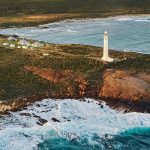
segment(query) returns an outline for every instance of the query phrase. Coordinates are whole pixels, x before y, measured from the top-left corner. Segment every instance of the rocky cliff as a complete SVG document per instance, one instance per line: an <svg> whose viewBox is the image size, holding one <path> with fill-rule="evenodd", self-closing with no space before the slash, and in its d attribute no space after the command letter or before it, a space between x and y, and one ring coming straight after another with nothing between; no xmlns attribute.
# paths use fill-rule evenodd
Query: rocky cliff
<svg viewBox="0 0 150 150"><path fill-rule="evenodd" d="M83 99L84 97L88 97L97 99L102 99L106 100L110 102L109 100L114 101L113 105L119 104L117 103L121 101L122 101L130 103L130 106L134 109L132 110L136 109L136 103L137 104L141 104L141 106L137 107L138 108L143 106L145 107L137 111L141 111L145 110L149 112L150 100L150 78L149 74L143 73L144 74L132 72L112 69L108 69L103 72L102 81L103 82L102 86L98 86L97 88L92 88L92 87L85 78L78 74L73 74L71 71L67 70L56 71L40 69L39 68L26 66L25 71L32 73L35 75L39 76L56 84L61 84L62 82L63 86L59 93L57 92L50 91L42 94L24 98L25 99L19 99L15 101L2 103L0 108L0 112L4 112L5 113L11 111L15 111L28 105L36 101L46 98L56 98L60 99L65 98L76 98ZM146 108L143 104L147 104Z"/></svg>
<svg viewBox="0 0 150 150"><path fill-rule="evenodd" d="M104 71L103 76L103 85L99 92L99 96L105 98L110 98L114 100L119 100L130 101L135 102L133 101L139 102L143 102L150 103L150 80L149 78L150 76L147 74L136 73L125 71L109 69L109 70Z"/></svg>

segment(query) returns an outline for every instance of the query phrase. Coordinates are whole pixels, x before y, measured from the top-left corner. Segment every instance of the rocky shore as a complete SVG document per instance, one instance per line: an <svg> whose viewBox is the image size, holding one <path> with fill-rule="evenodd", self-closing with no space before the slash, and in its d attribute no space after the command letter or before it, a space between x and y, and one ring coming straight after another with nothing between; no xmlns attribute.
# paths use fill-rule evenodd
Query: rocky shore
<svg viewBox="0 0 150 150"><path fill-rule="evenodd" d="M92 89L92 88L88 83L88 81L78 77L74 77L69 74L71 73L66 71L59 73L61 72L49 72L42 70L40 70L36 68L26 67L26 70L38 75L57 84L61 82L67 84L67 89L62 89L58 92L56 93L50 90L45 93L39 95L35 95L28 97L27 97L13 101L8 102L4 102L0 104L0 113L7 113L11 111L16 111L20 110L29 105L37 101L48 98L61 99L71 99L69 98L75 99L84 100L85 97L92 98L98 101L98 100L102 100L106 101L109 105L115 108L122 109L122 111L126 112L133 111L137 111L150 113L150 75L146 74L138 74L125 71L110 69L104 71L102 76L103 84L101 87L96 88ZM71 85L71 84L65 82L65 81L73 79L76 84Z"/></svg>

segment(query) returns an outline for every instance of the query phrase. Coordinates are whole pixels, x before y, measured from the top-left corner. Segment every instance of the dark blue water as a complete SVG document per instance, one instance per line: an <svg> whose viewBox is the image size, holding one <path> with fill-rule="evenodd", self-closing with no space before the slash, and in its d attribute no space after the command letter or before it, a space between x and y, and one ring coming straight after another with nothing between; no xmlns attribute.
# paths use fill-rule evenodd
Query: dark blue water
<svg viewBox="0 0 150 150"><path fill-rule="evenodd" d="M93 135L92 141L90 144L89 142L86 138L81 140L81 141L75 139L70 141L62 138L52 138L54 139L48 138L38 145L38 149L41 150L83 150L149 150L150 148L150 128L134 128L129 130L128 130L123 133L120 134L115 136L111 136L111 138L110 139L110 135L105 135L105 137L101 138L97 135Z"/></svg>
<svg viewBox="0 0 150 150"><path fill-rule="evenodd" d="M23 110L17 112L13 112L9 115L4 116L0 118L0 150L150 150L150 114L138 113L134 112L125 114L112 109L103 102L100 104L104 106L101 107L98 102L91 99L86 99L85 103L83 101L67 99L63 100L58 100L46 99L29 106ZM41 126L38 123L40 117L48 121L47 123ZM55 122L51 119L52 117L56 118L61 122ZM27 114L29 115L23 115L23 113Z"/></svg>

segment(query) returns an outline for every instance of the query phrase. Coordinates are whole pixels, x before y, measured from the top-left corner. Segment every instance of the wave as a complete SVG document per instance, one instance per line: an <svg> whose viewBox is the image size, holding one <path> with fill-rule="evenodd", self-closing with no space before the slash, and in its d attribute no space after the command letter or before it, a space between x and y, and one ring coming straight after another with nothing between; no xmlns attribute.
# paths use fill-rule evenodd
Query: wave
<svg viewBox="0 0 150 150"><path fill-rule="evenodd" d="M69 29L65 30L68 32L72 32L76 33L78 31L74 30Z"/></svg>
<svg viewBox="0 0 150 150"><path fill-rule="evenodd" d="M121 149L127 149L138 150L136 149L141 150L146 150L150 149L150 127L145 128L143 127L141 128L134 128L127 130L124 132L120 134L115 136L111 139L109 139L106 141L110 144L108 145L113 145L113 148L116 149L120 150Z"/></svg>
<svg viewBox="0 0 150 150"><path fill-rule="evenodd" d="M117 21L132 21L133 19L134 18L124 17L122 18L116 18Z"/></svg>
<svg viewBox="0 0 150 150"><path fill-rule="evenodd" d="M116 18L116 20L121 22L124 21L130 21L143 22L150 22L150 19L148 18L141 18L137 19L137 17L123 17L121 18Z"/></svg>
<svg viewBox="0 0 150 150"><path fill-rule="evenodd" d="M11 115L5 116L1 119L0 142L0 147L2 147L2 150L9 150L7 149L16 150L18 149L27 150L37 149L39 144L50 138L51 139L63 139L69 141L75 141L79 143L83 143L80 141L86 141L90 146L93 142L97 145L99 140L104 138L106 135L110 135L107 137L111 138L127 130L134 128L150 127L150 114L135 113L131 113L123 114L122 112L118 112L110 108L103 102L97 102L91 99L86 99L83 101L69 99L63 100L58 100L46 99L40 102L37 102L31 106L28 107L21 111L17 112L11 113ZM42 127L41 124L42 120L46 120L47 124L46 122ZM98 138L94 138L95 135Z"/></svg>
<svg viewBox="0 0 150 150"><path fill-rule="evenodd" d="M140 128L136 127L138 128L132 128L123 132L122 135L127 135L140 134L145 134L150 135L150 127L144 127Z"/></svg>
<svg viewBox="0 0 150 150"><path fill-rule="evenodd" d="M137 19L133 21L140 22L150 22L150 19Z"/></svg>

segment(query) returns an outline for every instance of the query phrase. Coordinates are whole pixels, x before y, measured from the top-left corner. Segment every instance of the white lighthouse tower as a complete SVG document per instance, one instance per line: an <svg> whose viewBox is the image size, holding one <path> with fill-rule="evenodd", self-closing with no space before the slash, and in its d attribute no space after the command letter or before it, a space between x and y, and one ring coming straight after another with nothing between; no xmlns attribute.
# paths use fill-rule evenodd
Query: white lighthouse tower
<svg viewBox="0 0 150 150"><path fill-rule="evenodd" d="M103 55L102 60L105 61L109 62L113 62L113 58L110 58L108 52L108 35L107 31L105 31L104 36L104 42Z"/></svg>

